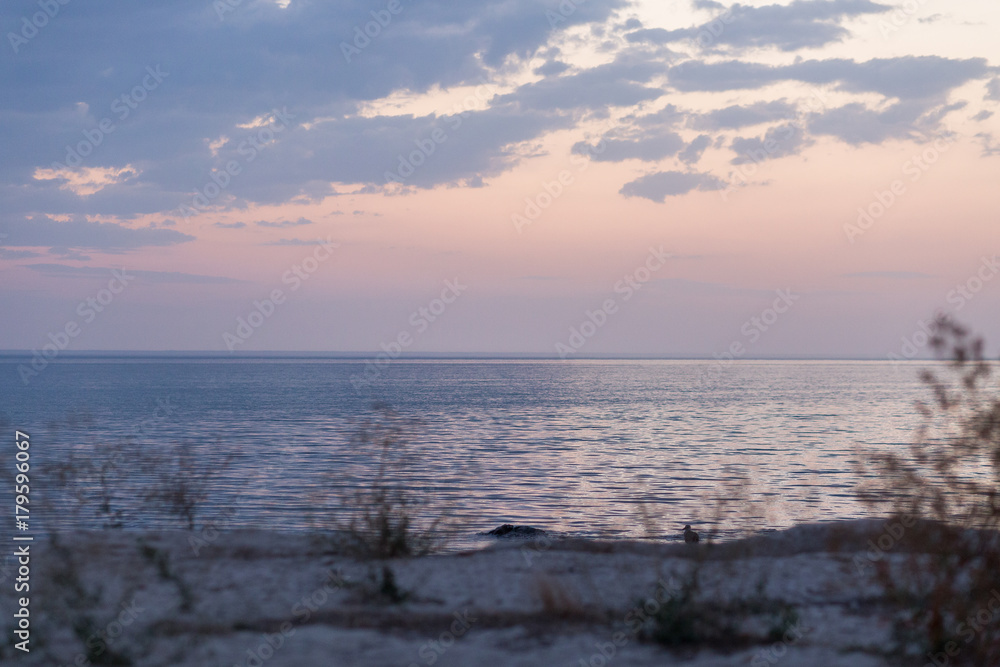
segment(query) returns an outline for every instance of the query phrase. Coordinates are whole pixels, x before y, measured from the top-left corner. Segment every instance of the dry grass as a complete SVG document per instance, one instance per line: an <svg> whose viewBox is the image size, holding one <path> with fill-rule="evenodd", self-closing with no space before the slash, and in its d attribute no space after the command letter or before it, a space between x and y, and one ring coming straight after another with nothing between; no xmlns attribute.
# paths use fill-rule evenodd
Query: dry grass
<svg viewBox="0 0 1000 667"><path fill-rule="evenodd" d="M532 579L532 588L541 605L542 612L546 618L568 621L592 621L597 620L597 616L593 610L587 608L575 593L551 575L539 574Z"/></svg>
<svg viewBox="0 0 1000 667"><path fill-rule="evenodd" d="M94 525L107 529L120 529L127 525L168 517L189 530L194 530L215 482L228 466L231 458L219 453L219 444L206 452L197 450L188 442L153 449L141 446L131 438L123 438L115 442L103 444L81 443L69 448L56 461L45 461L40 468L44 489L59 492L54 496L41 495L41 499L50 515L71 516L77 525Z"/></svg>
<svg viewBox="0 0 1000 667"><path fill-rule="evenodd" d="M373 417L359 425L350 443L353 449L365 455L370 463L357 473L360 480L352 488L346 483L344 470L334 470L329 473L329 483L319 497L314 496L314 505L326 508L324 515L313 519L320 529L332 528L338 533L337 548L360 558L385 559L426 555L439 550L447 538L447 530L455 525L449 514L449 506L421 489L413 474L419 453L411 445L412 431L419 425L415 420L403 418L387 406L376 403Z"/></svg>
<svg viewBox="0 0 1000 667"><path fill-rule="evenodd" d="M990 610L990 599L1000 587L1000 409L1000 390L995 381L995 366L983 357L983 342L949 319L938 319L931 342L940 357L949 360L943 371L922 373L932 399L917 405L924 422L913 444L904 452L870 452L867 482L861 487L861 497L877 510L893 515L898 526L890 549L910 552L902 567L891 567L887 559L876 561L876 577L890 597L907 610L896 625L897 653L944 653L950 664L1000 664L1000 625L989 611L990 623L982 622L981 610Z"/></svg>

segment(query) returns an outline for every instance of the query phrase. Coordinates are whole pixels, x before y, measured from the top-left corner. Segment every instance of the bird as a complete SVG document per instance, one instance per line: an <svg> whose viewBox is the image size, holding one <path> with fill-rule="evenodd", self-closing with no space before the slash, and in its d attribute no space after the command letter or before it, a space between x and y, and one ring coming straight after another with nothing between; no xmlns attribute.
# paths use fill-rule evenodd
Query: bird
<svg viewBox="0 0 1000 667"><path fill-rule="evenodd" d="M684 526L683 530L684 532L684 539L686 543L699 543L699 537L698 533L692 530L690 524Z"/></svg>

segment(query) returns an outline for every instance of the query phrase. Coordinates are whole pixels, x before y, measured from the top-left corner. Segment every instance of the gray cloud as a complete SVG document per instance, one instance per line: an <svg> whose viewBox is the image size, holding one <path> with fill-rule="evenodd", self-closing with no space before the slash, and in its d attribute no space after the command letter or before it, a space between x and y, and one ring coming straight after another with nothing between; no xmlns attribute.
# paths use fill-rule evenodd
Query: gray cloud
<svg viewBox="0 0 1000 667"><path fill-rule="evenodd" d="M297 220L293 221L288 220L278 221L267 221L261 220L254 223L258 226L277 228L283 228L287 227L308 225L313 224L313 221L301 217Z"/></svg>
<svg viewBox="0 0 1000 667"><path fill-rule="evenodd" d="M550 60L545 63L534 70L534 73L538 75L549 76L556 76L570 69L569 65L563 62L554 60Z"/></svg>
<svg viewBox="0 0 1000 667"><path fill-rule="evenodd" d="M855 278L879 278L907 280L918 279L925 279L934 277L933 275L922 272L904 271L869 271L867 272L859 272L844 274L844 277Z"/></svg>
<svg viewBox="0 0 1000 667"><path fill-rule="evenodd" d="M652 79L666 73L662 58L651 58L646 54L626 53L620 55L612 62L574 74L558 77L551 77L522 86L512 93L500 97L498 101L502 103L516 103L524 109L549 111L553 110L604 109L610 106L631 106L661 97L664 93L660 88L646 86Z"/></svg>
<svg viewBox="0 0 1000 667"><path fill-rule="evenodd" d="M131 228L115 223L90 221L80 218L64 222L57 221L47 216L36 216L28 218L11 217L0 221L0 230L8 236L4 241L5 245L27 247L50 246L99 250L127 250L150 246L167 246L194 240L194 237L174 230L159 228Z"/></svg>
<svg viewBox="0 0 1000 667"><path fill-rule="evenodd" d="M1000 77L996 77L987 82L987 99L995 101L1000 101Z"/></svg>
<svg viewBox="0 0 1000 667"><path fill-rule="evenodd" d="M732 60L714 63L688 61L669 70L670 84L681 91L720 91L758 89L777 82L792 80L815 84L837 84L843 91L855 93L875 93L904 100L940 98L953 89L969 81L984 78L992 72L984 58L953 59L936 56L903 56L894 58L869 60L861 63L845 59L811 60L783 66L776 66Z"/></svg>
<svg viewBox="0 0 1000 667"><path fill-rule="evenodd" d="M404 89L420 94L432 89L481 84L512 58L528 58L546 47L554 34L573 26L607 20L627 0L588 0L558 22L549 22L544 4L534 0L488 0L473 4L431 0L412 3L347 63L340 44L353 41L355 27L371 20L370 11L384 9L384 2L296 0L284 10L272 2L244 1L220 21L212 3L162 1L119 2L87 3L47 24L43 39L26 44L17 55L2 62L6 92L0 101L0 137L6 158L0 166L0 204L5 211L118 215L124 217L175 209L210 182L211 175L235 157L243 168L216 202L226 207L285 202L294 197L317 198L330 194L330 181L382 185L385 171L431 124L448 122L457 112L445 110L433 117L357 117L358 105ZM565 124L541 85L535 92L544 113L527 113L529 90L524 104L467 113L463 148L448 146L448 157L422 168L411 184L422 187L482 178L513 167L519 161L508 146ZM134 167L139 175L86 197L33 178L34 169L65 160L68 146L78 146L105 118L115 127L83 159L84 167ZM237 151L258 130L239 126L282 106L296 117L290 128L251 162ZM143 82L147 66L163 68L165 79L123 118L121 96ZM22 3L0 5L0 25L18 25L26 9ZM624 80L622 102L661 93ZM591 78L606 78L605 93L615 95L614 68ZM303 126L319 118L330 119L306 131ZM570 90L574 81L554 85L555 90Z"/></svg>
<svg viewBox="0 0 1000 667"><path fill-rule="evenodd" d="M681 161L688 165L694 165L699 161L704 152L712 144L712 139L709 135L703 134L693 140L678 156Z"/></svg>
<svg viewBox="0 0 1000 667"><path fill-rule="evenodd" d="M796 114L796 107L783 100L777 100L768 102L759 102L748 105L734 105L702 114L696 114L691 116L689 124L696 129L716 131L726 129L738 129L744 127L784 120L789 120L794 118Z"/></svg>
<svg viewBox="0 0 1000 667"><path fill-rule="evenodd" d="M326 242L321 239L283 239L285 238L279 240L262 244L262 245L275 246L313 246L319 243Z"/></svg>
<svg viewBox="0 0 1000 667"><path fill-rule="evenodd" d="M867 14L883 13L892 10L891 6L864 0L797 0L787 5L755 6L736 4L704 24L690 28L677 30L645 29L630 33L626 38L633 43L663 44L690 39L706 50L724 47L731 49L743 49L773 47L786 51L820 47L844 39L850 32L840 24L844 19ZM695 3L699 8L721 10L723 5L716 3Z"/></svg>
<svg viewBox="0 0 1000 667"><path fill-rule="evenodd" d="M573 146L572 153L591 156L593 160L601 162L619 162L629 159L637 159L645 161L656 161L677 154L686 144L679 134L669 131L655 133L646 133L640 137L619 139L607 135L599 142L593 146L584 142L579 142Z"/></svg>
<svg viewBox="0 0 1000 667"><path fill-rule="evenodd" d="M16 250L0 247L0 259L7 260L13 260L37 257L42 256L42 253L29 250Z"/></svg>
<svg viewBox="0 0 1000 667"><path fill-rule="evenodd" d="M619 192L626 197L641 197L656 202L662 203L666 197L686 194L694 190L708 191L721 189L726 186L724 182L711 174L691 172L666 171L649 174L625 184Z"/></svg>
<svg viewBox="0 0 1000 667"><path fill-rule="evenodd" d="M78 267L61 264L47 264L30 264L25 266L30 269L54 277L78 278L107 277L114 270L120 270L128 276L134 275L141 282L157 283L222 284L245 282L231 278L174 272L148 271L117 267Z"/></svg>
<svg viewBox="0 0 1000 667"><path fill-rule="evenodd" d="M812 116L809 122L809 129L813 134L834 136L848 144L857 145L868 143L879 143L891 139L904 139L914 135L916 123L925 111L921 105L895 105L883 111L874 111L859 103L853 103Z"/></svg>
<svg viewBox="0 0 1000 667"><path fill-rule="evenodd" d="M730 162L737 165L752 162L760 162L796 154L811 143L801 126L791 124L786 124L768 130L762 138L734 138L731 148L739 155Z"/></svg>

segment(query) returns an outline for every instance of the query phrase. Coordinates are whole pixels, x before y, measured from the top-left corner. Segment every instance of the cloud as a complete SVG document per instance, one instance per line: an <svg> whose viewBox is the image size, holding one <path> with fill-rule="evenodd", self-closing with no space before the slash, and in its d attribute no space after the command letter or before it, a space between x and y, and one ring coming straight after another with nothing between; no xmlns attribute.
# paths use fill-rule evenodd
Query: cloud
<svg viewBox="0 0 1000 667"><path fill-rule="evenodd" d="M759 7L737 4L720 13L710 21L692 28L668 31L660 29L638 30L627 35L628 41L661 44L690 39L703 49L712 50L722 47L733 50L773 47L783 51L793 51L806 48L818 48L834 42L842 41L850 32L840 24L847 18L890 11L894 7L865 0L797 0L787 5L773 4ZM699 8L721 10L723 5L715 3L696 3Z"/></svg>
<svg viewBox="0 0 1000 667"><path fill-rule="evenodd" d="M706 149L711 145L712 140L709 135L703 134L693 140L678 156L681 161L689 166L697 163Z"/></svg>
<svg viewBox="0 0 1000 667"><path fill-rule="evenodd" d="M498 103L516 103L520 108L539 111L563 111L584 109L601 110L611 107L632 106L661 97L665 92L659 88L644 85L664 73L663 63L644 55L627 52L616 57L613 62L597 66L575 74L548 78L521 86L513 92L499 97Z"/></svg>
<svg viewBox="0 0 1000 667"><path fill-rule="evenodd" d="M640 197L661 203L669 196L676 196L688 193L695 190L709 191L722 189L726 185L723 181L709 174L693 172L666 171L649 174L625 184L619 192L626 197Z"/></svg>
<svg viewBox="0 0 1000 667"><path fill-rule="evenodd" d="M681 136L675 132L666 131L658 133L648 133L634 138L616 139L607 135L599 142L593 146L584 142L579 142L573 146L572 153L591 156L593 160L600 162L619 162L630 159L637 159L645 161L656 161L676 154L684 147L685 143Z"/></svg>
<svg viewBox="0 0 1000 667"><path fill-rule="evenodd" d="M880 278L906 280L921 279L925 279L934 277L933 275L921 272L903 271L870 271L868 272L860 272L843 274L843 277L854 278Z"/></svg>
<svg viewBox="0 0 1000 667"><path fill-rule="evenodd" d="M561 74L571 68L569 65L563 62L554 60L550 60L535 69L534 72L536 75L547 76L553 76Z"/></svg>
<svg viewBox="0 0 1000 667"><path fill-rule="evenodd" d="M809 121L809 129L813 134L834 136L848 144L857 145L868 143L876 144L891 139L903 139L913 136L917 122L924 113L924 109L917 105L895 105L883 111L874 111L859 103L853 103L812 116Z"/></svg>
<svg viewBox="0 0 1000 667"><path fill-rule="evenodd" d="M769 129L762 138L737 138L733 140L731 147L739 155L730 162L736 165L752 162L758 163L763 161L797 154L805 147L811 143L801 126L793 124L788 124Z"/></svg>
<svg viewBox="0 0 1000 667"><path fill-rule="evenodd" d="M644 28L633 31L626 35L626 40L632 43L642 43L660 45L676 41L687 36L689 34L688 30L668 30L661 28Z"/></svg>
<svg viewBox="0 0 1000 667"><path fill-rule="evenodd" d="M984 157L992 157L1000 155L1000 142L990 133L976 133L975 137L979 142L982 147L981 155Z"/></svg>
<svg viewBox="0 0 1000 667"><path fill-rule="evenodd" d="M42 254L31 250L14 250L0 247L0 259L5 260L13 260L37 257L43 256Z"/></svg>
<svg viewBox="0 0 1000 667"><path fill-rule="evenodd" d="M243 281L225 277L200 275L177 272L148 271L117 267L78 267L61 264L44 263L26 265L27 268L52 277L78 278L107 277L114 270L119 270L127 276L134 276L142 282L155 283L221 284L239 283Z"/></svg>
<svg viewBox="0 0 1000 667"><path fill-rule="evenodd" d="M16 56L18 75L6 78L0 113L0 137L5 159L0 172L0 208L6 212L132 216L178 209L235 158L242 168L215 201L222 208L284 203L299 196L312 200L331 194L330 182L383 185L385 173L436 125L451 135L461 112L463 141L452 141L407 184L419 187L465 182L473 183L514 167L519 161L514 145L570 123L553 94L598 85L603 93L626 104L663 93L617 77L613 67L578 79L557 76L558 63L543 68L543 85L523 90L523 106L496 101L481 110L441 111L428 117L359 115L358 108L402 90L414 95L481 84L505 73L511 64L553 51L550 44L566 29L609 20L628 0L589 0L555 22L546 19L547 6L535 0L486 0L474 4L437 0L409 3L362 51L347 58L341 49L384 3L297 0L283 9L270 2L240 2L220 20L213 3L150 0L140 3L85 3L46 25L44 50L34 41ZM264 148L252 162L238 152L258 131L251 121L283 107L295 117L288 130ZM80 171L45 180L55 162L65 162L68 150L89 142ZM161 70L163 80L132 108L120 100L147 79L147 66ZM20 25L24 6L0 4L0 25ZM605 105L597 91L584 102Z"/></svg>
<svg viewBox="0 0 1000 667"><path fill-rule="evenodd" d="M33 176L36 180L55 180L60 182L59 188L71 191L75 194L83 196L91 195L109 186L124 182L137 176L140 172L129 164L121 168L105 167L58 168L36 169Z"/></svg>
<svg viewBox="0 0 1000 667"><path fill-rule="evenodd" d="M267 221L261 220L254 223L258 226L277 228L283 228L287 227L309 225L314 222L303 217L301 217L297 220L293 221L288 220L278 221Z"/></svg>
<svg viewBox="0 0 1000 667"><path fill-rule="evenodd" d="M843 59L809 60L789 65L777 66L733 60L718 62L687 61L670 69L668 74L671 85L684 92L741 90L758 89L783 81L798 81L814 84L837 84L842 91L854 93L875 93L902 100L937 99L966 82L984 78L992 71L984 58L954 59L936 56L903 56L861 62Z"/></svg>
<svg viewBox="0 0 1000 667"><path fill-rule="evenodd" d="M996 77L987 82L987 91L986 98L993 101L1000 101L1000 77Z"/></svg>
<svg viewBox="0 0 1000 667"><path fill-rule="evenodd" d="M768 102L758 102L748 105L734 105L700 114L692 115L689 122L691 126L697 129L714 131L739 128L783 120L791 120L796 116L797 108L784 100L777 100Z"/></svg>
<svg viewBox="0 0 1000 667"><path fill-rule="evenodd" d="M168 246L194 240L193 236L169 229L147 227L143 228L132 228L110 222L97 222L79 218L61 222L47 216L35 216L28 218L11 217L0 221L0 230L8 236L3 242L9 246L33 247L48 246L79 248L98 250L128 250L151 246Z"/></svg>
<svg viewBox="0 0 1000 667"><path fill-rule="evenodd" d="M83 261L89 261L91 257L75 249L62 247L50 247L48 253L64 260Z"/></svg>
<svg viewBox="0 0 1000 667"><path fill-rule="evenodd" d="M261 245L274 246L312 246L318 243L324 243L323 239L284 239L284 238L277 241L268 242Z"/></svg>

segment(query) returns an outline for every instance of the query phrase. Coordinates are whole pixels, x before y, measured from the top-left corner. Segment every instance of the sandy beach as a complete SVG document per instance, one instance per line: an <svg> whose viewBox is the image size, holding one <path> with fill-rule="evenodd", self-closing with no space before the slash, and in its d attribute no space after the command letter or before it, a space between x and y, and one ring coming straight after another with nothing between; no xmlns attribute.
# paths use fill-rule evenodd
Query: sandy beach
<svg viewBox="0 0 1000 667"><path fill-rule="evenodd" d="M508 666L771 665L884 666L892 653L892 605L872 577L875 561L898 565L908 554L872 549L886 532L881 522L862 521L800 527L719 545L629 541L502 539L485 549L438 556L366 562L335 553L327 536L256 531L213 533L104 531L70 533L32 545L31 654L3 646L3 660L17 656L23 665L255 666L344 665L499 665ZM2 587L4 608L14 608L10 586ZM687 593L701 606L678 605ZM673 647L662 631L679 640Z"/></svg>

